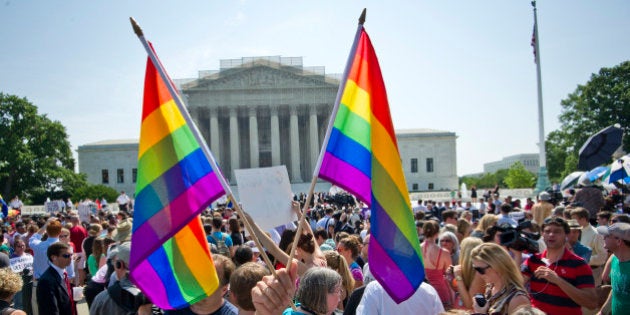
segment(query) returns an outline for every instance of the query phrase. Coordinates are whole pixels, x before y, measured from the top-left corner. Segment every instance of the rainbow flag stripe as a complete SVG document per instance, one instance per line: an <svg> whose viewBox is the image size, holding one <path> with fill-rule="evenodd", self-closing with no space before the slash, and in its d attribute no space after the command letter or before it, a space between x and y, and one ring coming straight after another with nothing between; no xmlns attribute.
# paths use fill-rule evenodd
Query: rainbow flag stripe
<svg viewBox="0 0 630 315"><path fill-rule="evenodd" d="M130 278L158 307L165 309L183 308L211 295L218 287L219 283L199 214L213 201L225 193L209 162L195 138L192 130L174 101L179 95L171 95L166 84L172 84L169 79L167 83L162 80L150 57L147 63L139 151L130 264Z"/></svg>
<svg viewBox="0 0 630 315"><path fill-rule="evenodd" d="M424 279L424 271L420 246L416 231L408 193L388 104L385 87L376 55L366 31L361 27L360 34L340 102L321 165L319 176L347 190L371 206L371 232L369 256L370 270L393 299L399 304L413 294Z"/></svg>

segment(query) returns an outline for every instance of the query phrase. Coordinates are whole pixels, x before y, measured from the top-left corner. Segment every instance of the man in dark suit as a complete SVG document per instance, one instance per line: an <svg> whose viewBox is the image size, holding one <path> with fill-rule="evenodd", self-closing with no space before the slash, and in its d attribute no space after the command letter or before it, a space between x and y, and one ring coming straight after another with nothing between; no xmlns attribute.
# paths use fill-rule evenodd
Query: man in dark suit
<svg viewBox="0 0 630 315"><path fill-rule="evenodd" d="M49 268L40 276L36 292L37 300L39 307L41 313L56 315L77 315L76 306L72 295L73 293L65 268L70 265L72 257L70 250L69 245L59 242L51 245L47 250L47 254L50 264Z"/></svg>

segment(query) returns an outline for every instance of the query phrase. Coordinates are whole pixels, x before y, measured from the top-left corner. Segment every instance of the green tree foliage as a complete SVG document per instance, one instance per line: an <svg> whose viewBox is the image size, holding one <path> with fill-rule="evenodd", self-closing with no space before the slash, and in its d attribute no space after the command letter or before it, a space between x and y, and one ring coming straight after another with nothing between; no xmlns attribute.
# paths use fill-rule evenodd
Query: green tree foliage
<svg viewBox="0 0 630 315"><path fill-rule="evenodd" d="M82 200L88 198L92 199L99 198L99 199L103 197L110 202L115 201L118 195L118 191L111 187L99 184L100 185L85 185L75 190L73 195L73 199L77 200Z"/></svg>
<svg viewBox="0 0 630 315"><path fill-rule="evenodd" d="M52 121L44 114L38 114L37 107L24 98L13 95L0 93L0 157L0 189L4 196L10 196L19 195L27 201L31 195L38 195L43 191L51 193L58 193L62 191L69 193L65 188L79 187L86 179L74 173L74 161L65 127L59 121Z"/></svg>
<svg viewBox="0 0 630 315"><path fill-rule="evenodd" d="M531 188L534 186L536 178L533 173L529 172L521 162L517 162L512 164L508 171L507 177L504 180L505 184L511 189L522 188Z"/></svg>
<svg viewBox="0 0 630 315"><path fill-rule="evenodd" d="M480 177L464 177L460 178L460 185L465 182L468 189L474 185L479 189L490 188L494 188L498 182L500 188L506 188L504 181L508 174L508 170L503 169L493 173L485 173Z"/></svg>
<svg viewBox="0 0 630 315"><path fill-rule="evenodd" d="M550 133L546 142L546 149L550 179L559 183L563 176L576 170L579 150L589 136L608 126L618 123L624 128L623 150L630 153L630 100L630 61L626 61L611 68L603 68L596 74L592 74L590 79L585 85L579 85L574 92L568 95L566 99L561 101L562 111L559 118L561 125L560 129Z"/></svg>

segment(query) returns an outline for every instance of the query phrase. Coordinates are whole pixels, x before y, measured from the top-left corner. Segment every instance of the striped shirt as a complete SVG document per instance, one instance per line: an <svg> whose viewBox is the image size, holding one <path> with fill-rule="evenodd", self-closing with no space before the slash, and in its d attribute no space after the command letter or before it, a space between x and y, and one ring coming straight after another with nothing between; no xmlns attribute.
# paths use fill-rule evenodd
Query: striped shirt
<svg viewBox="0 0 630 315"><path fill-rule="evenodd" d="M532 305L540 309L548 314L582 314L581 307L566 294L560 287L545 280L534 276L534 273L539 267L547 265L541 260L547 257L547 250L540 254L534 254L523 263L521 267L523 275L530 278L530 295ZM591 268L583 259L566 249L561 259L549 266L549 268L555 271L560 277L568 282L575 287L581 289L594 287L594 280Z"/></svg>

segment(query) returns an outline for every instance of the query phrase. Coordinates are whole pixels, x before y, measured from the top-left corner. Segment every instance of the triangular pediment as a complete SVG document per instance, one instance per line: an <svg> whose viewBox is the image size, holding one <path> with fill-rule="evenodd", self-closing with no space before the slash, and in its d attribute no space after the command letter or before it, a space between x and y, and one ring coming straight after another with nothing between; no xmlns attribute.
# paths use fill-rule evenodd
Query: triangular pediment
<svg viewBox="0 0 630 315"><path fill-rule="evenodd" d="M255 64L245 64L244 66L224 70L184 84L181 87L183 91L202 90L230 90L253 89L294 88L307 87L337 87L340 82L336 79L332 78L297 67L293 67L270 64L265 65Z"/></svg>

